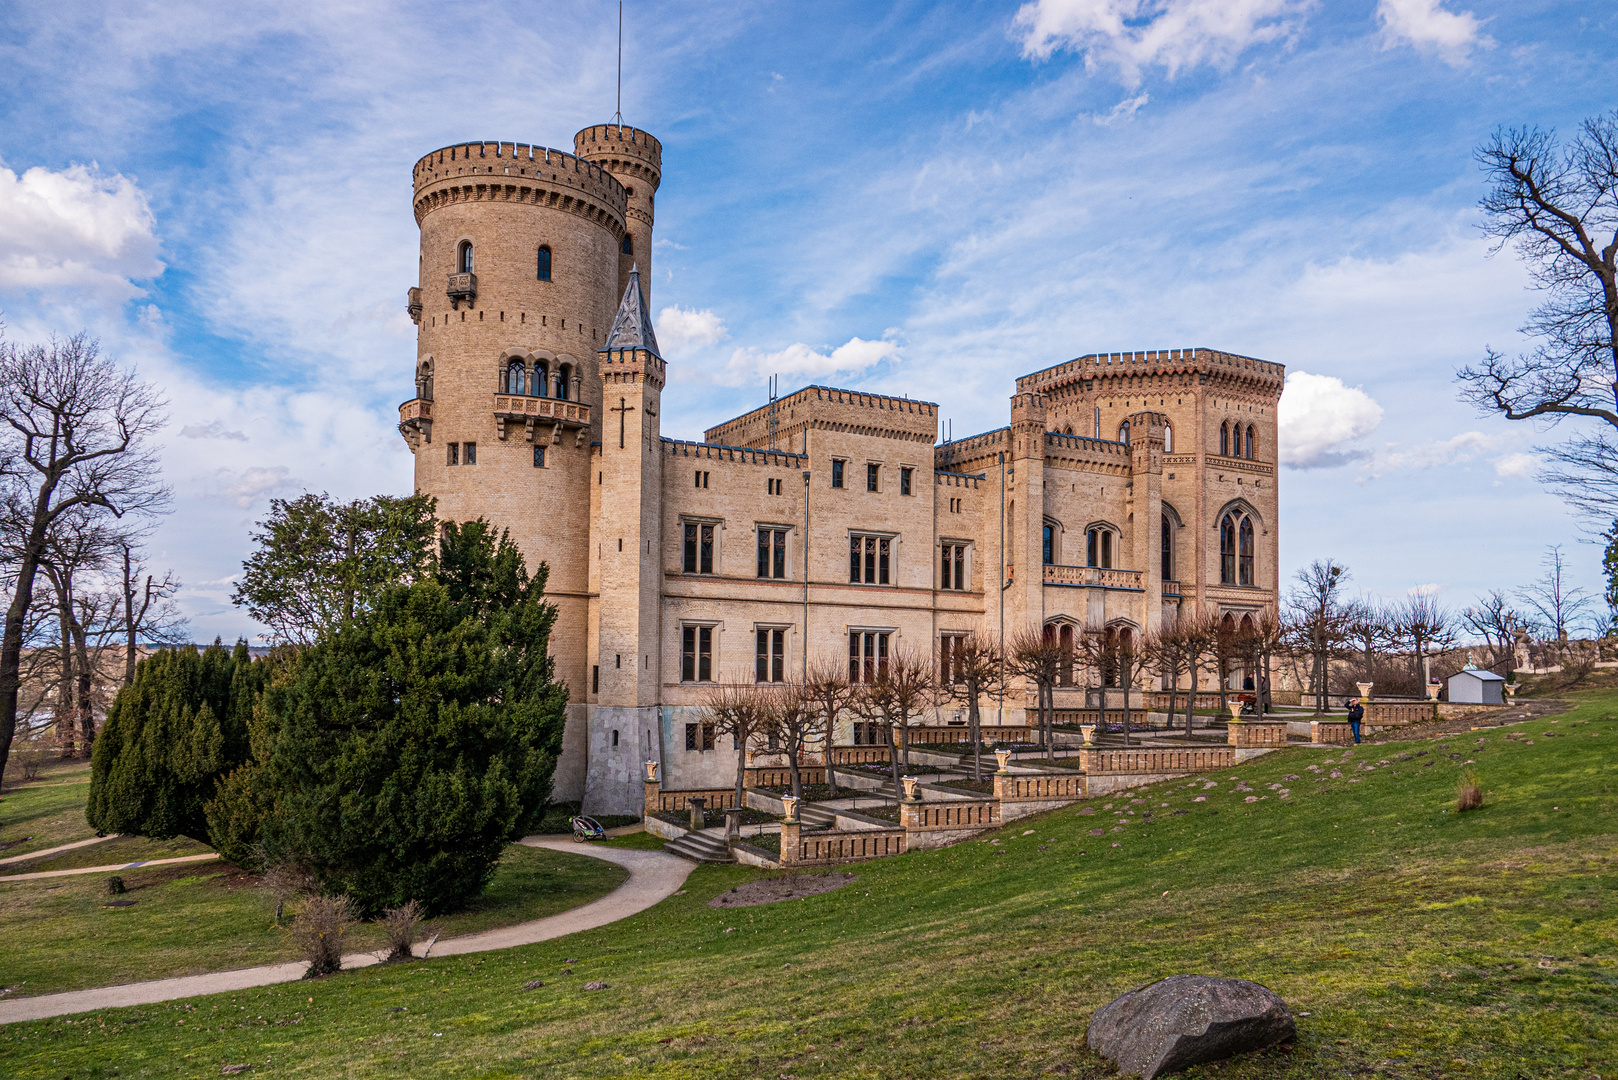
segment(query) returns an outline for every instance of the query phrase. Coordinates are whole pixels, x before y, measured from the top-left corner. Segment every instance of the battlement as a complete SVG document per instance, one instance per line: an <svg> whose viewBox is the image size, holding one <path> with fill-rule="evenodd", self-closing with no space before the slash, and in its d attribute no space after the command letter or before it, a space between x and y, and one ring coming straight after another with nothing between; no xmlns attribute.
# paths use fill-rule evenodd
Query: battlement
<svg viewBox="0 0 1618 1080"><path fill-rule="evenodd" d="M575 154L616 172L627 171L644 176L654 189L660 183L662 146L659 140L643 130L616 124L598 124L581 130L574 136Z"/></svg>
<svg viewBox="0 0 1618 1080"><path fill-rule="evenodd" d="M937 403L863 392L811 385L772 403L778 430L795 429L810 426L904 439L925 438L930 443L937 437ZM771 405L766 405L705 431L705 438L711 441L725 441L740 445L755 445L768 439Z"/></svg>
<svg viewBox="0 0 1618 1080"><path fill-rule="evenodd" d="M719 461L730 461L739 463L799 469L806 468L808 463L807 455L789 451L763 449L689 440L680 440L663 437L661 441L668 455Z"/></svg>
<svg viewBox="0 0 1618 1080"><path fill-rule="evenodd" d="M1016 385L1019 393L1044 391L1076 381L1110 377L1183 373L1227 373L1262 382L1273 383L1277 393L1284 384L1285 366L1249 357L1203 348L1185 348L1130 352L1089 354L1019 377Z"/></svg>
<svg viewBox="0 0 1618 1080"><path fill-rule="evenodd" d="M527 144L498 142L467 142L444 147L420 158L413 169L414 190L418 198L425 188L442 181L475 177L486 183L507 182L525 177L575 189L607 204L621 217L627 207L628 196L623 184L602 166L588 159L559 150Z"/></svg>

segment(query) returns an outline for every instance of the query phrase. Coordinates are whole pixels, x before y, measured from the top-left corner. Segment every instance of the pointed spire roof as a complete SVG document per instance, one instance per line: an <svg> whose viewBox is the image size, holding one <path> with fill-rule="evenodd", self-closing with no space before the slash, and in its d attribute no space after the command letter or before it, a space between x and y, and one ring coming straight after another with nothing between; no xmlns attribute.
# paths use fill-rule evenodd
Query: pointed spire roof
<svg viewBox="0 0 1618 1080"><path fill-rule="evenodd" d="M631 270L628 284L610 329L603 351L621 349L640 349L645 350L662 359L647 308L646 300L641 287L637 263Z"/></svg>

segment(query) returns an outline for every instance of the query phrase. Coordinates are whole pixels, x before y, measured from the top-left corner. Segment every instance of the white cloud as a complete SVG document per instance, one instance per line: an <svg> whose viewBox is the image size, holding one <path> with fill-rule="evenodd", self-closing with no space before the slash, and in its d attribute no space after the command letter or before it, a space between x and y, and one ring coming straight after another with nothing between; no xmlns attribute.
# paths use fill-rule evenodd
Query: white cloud
<svg viewBox="0 0 1618 1080"><path fill-rule="evenodd" d="M219 420L215 420L205 425L189 425L180 429L179 434L184 437L194 439L223 439L243 441L248 441L246 435L238 430L227 429L223 422Z"/></svg>
<svg viewBox="0 0 1618 1080"><path fill-rule="evenodd" d="M289 468L282 466L251 466L237 473L229 470L220 470L219 478L224 484L217 495L243 509L249 509L259 502L284 492L288 493L301 490L301 485L291 477Z"/></svg>
<svg viewBox="0 0 1618 1080"><path fill-rule="evenodd" d="M1383 408L1360 388L1346 386L1339 378L1300 371L1289 373L1279 407L1280 460L1284 464L1300 467L1329 467L1342 464L1361 454L1345 449L1347 444L1370 433L1381 422Z"/></svg>
<svg viewBox="0 0 1618 1080"><path fill-rule="evenodd" d="M723 321L712 309L688 309L674 305L665 307L659 312L655 326L659 345L672 354L676 354L688 348L713 345L729 336Z"/></svg>
<svg viewBox="0 0 1618 1080"><path fill-rule="evenodd" d="M741 385L772 374L779 374L789 378L819 379L839 374L861 374L884 360L897 361L900 355L900 346L888 339L868 340L853 336L848 342L825 353L803 343L796 343L776 352L766 353L750 348L739 348L734 351L726 369L726 381L731 385Z"/></svg>
<svg viewBox="0 0 1618 1080"><path fill-rule="evenodd" d="M1513 452L1494 459L1495 472L1500 477L1530 478L1541 462L1539 456L1529 453Z"/></svg>
<svg viewBox="0 0 1618 1080"><path fill-rule="evenodd" d="M1099 126L1107 127L1121 120L1131 120L1136 112L1147 104L1150 99L1148 94L1142 93L1134 97L1121 101L1105 114L1092 114L1092 122Z"/></svg>
<svg viewBox="0 0 1618 1080"><path fill-rule="evenodd" d="M1445 440L1437 440L1401 449L1399 444L1389 443L1371 454L1364 467L1365 473L1372 478L1398 471L1433 468L1447 465L1464 464L1496 448L1507 437L1490 435L1476 431L1467 431Z"/></svg>
<svg viewBox="0 0 1618 1080"><path fill-rule="evenodd" d="M1447 63L1457 66L1465 62L1473 48L1490 48L1495 44L1492 39L1480 35L1480 20L1469 11L1454 13L1445 9L1441 0L1379 0L1376 14L1382 28L1381 34L1384 49L1407 43L1422 52L1435 53Z"/></svg>
<svg viewBox="0 0 1618 1080"><path fill-rule="evenodd" d="M44 289L85 288L104 293L120 303L142 292L133 282L151 279L163 272L155 231L155 219L144 194L133 181L121 175L103 176L95 166L74 165L59 171L34 166L20 175L0 166L0 288Z"/></svg>
<svg viewBox="0 0 1618 1080"><path fill-rule="evenodd" d="M1413 586L1406 590L1406 594L1411 597L1424 597L1431 596L1437 593L1441 590L1442 586L1436 583L1428 583Z"/></svg>
<svg viewBox="0 0 1618 1080"><path fill-rule="evenodd" d="M1179 70L1206 64L1224 68L1251 45L1290 38L1300 25L1302 16L1312 5L1311 0L1033 0L1019 8L1012 25L1020 34L1024 56L1044 60L1061 48L1083 54L1088 71L1104 66L1116 67L1123 83L1137 85L1142 67L1162 66L1172 78Z"/></svg>

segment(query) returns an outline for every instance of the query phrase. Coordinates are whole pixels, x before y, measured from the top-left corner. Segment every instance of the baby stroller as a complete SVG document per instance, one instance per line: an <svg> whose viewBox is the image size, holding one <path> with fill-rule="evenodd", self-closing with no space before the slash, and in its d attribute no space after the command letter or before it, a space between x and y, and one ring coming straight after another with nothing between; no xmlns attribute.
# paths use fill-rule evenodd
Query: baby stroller
<svg viewBox="0 0 1618 1080"><path fill-rule="evenodd" d="M594 818L578 814L570 819L574 841L580 843L605 838L605 830Z"/></svg>
<svg viewBox="0 0 1618 1080"><path fill-rule="evenodd" d="M1241 704L1240 714L1244 716L1254 716L1257 712L1255 695L1249 694L1242 694L1237 699Z"/></svg>

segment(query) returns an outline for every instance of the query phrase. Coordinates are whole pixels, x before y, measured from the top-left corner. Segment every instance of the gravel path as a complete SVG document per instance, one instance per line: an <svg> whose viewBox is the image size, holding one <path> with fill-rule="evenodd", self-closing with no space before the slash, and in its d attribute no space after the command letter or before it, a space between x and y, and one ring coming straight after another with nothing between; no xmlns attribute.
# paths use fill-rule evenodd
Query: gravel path
<svg viewBox="0 0 1618 1080"><path fill-rule="evenodd" d="M0 876L0 884L11 882L134 869L143 867L214 860L220 857L215 851L199 854L186 856L99 866L35 872Z"/></svg>
<svg viewBox="0 0 1618 1080"><path fill-rule="evenodd" d="M630 877L618 889L595 901L556 915L486 932L437 941L430 952L433 957L509 948L534 943L606 925L649 908L679 889L696 864L663 852L579 845L566 838L530 837L518 841L527 846L583 854L621 865L630 870ZM293 981L303 977L307 964L296 962L10 1000L0 1000L0 1024L103 1009L146 1004ZM379 962L374 954L358 953L343 957L344 968L364 967Z"/></svg>
<svg viewBox="0 0 1618 1080"><path fill-rule="evenodd" d="M62 852L96 844L118 838L118 834L110 834L103 836L98 836L20 855L0 858L0 866L31 861L57 854Z"/></svg>

